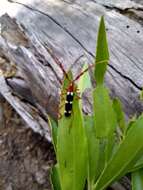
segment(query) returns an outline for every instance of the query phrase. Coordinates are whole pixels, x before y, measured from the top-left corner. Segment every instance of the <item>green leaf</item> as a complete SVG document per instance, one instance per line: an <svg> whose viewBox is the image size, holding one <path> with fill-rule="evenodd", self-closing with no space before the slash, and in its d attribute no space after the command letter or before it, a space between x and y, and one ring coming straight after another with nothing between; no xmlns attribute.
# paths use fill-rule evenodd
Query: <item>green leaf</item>
<svg viewBox="0 0 143 190"><path fill-rule="evenodd" d="M99 138L108 137L108 136L110 132L110 136L115 130L116 124L116 119L114 111L112 105L112 101L110 99L108 89L103 86L97 86L95 90L94 88L93 94L94 106L94 122L96 134L96 137Z"/></svg>
<svg viewBox="0 0 143 190"><path fill-rule="evenodd" d="M139 97L142 102L143 99L143 90L141 90Z"/></svg>
<svg viewBox="0 0 143 190"><path fill-rule="evenodd" d="M129 169L128 173L135 172L135 171L140 169L143 168L143 154L137 161L132 168Z"/></svg>
<svg viewBox="0 0 143 190"><path fill-rule="evenodd" d="M52 138L52 141L54 148L56 154L57 137L57 135L58 123L53 119L49 116L48 115L49 126L50 126Z"/></svg>
<svg viewBox="0 0 143 190"><path fill-rule="evenodd" d="M83 122L82 114L79 105L79 100L76 96L76 94L74 94L74 96L73 107L71 116L65 118L64 113L58 123L58 128L57 149L57 158L59 167L59 171L60 179L62 190L83 190L85 184L85 180L87 175L87 146L86 139ZM67 88L69 84L65 81L64 90Z"/></svg>
<svg viewBox="0 0 143 190"><path fill-rule="evenodd" d="M136 121L137 120L137 116L135 114L133 117L129 119L126 131L126 135L127 134L129 130L133 125Z"/></svg>
<svg viewBox="0 0 143 190"><path fill-rule="evenodd" d="M60 182L58 170L58 165L55 165L55 167L54 165L52 169L51 167L51 173L50 173L52 188L54 190L61 190Z"/></svg>
<svg viewBox="0 0 143 190"><path fill-rule="evenodd" d="M96 178L99 176L100 172L99 162L100 148L100 140L96 138L95 134L95 130L93 121L93 117L91 116L87 116L83 117L85 118L85 126L87 138L88 150L88 189L92 189L92 187ZM101 164L101 159L100 162Z"/></svg>
<svg viewBox="0 0 143 190"><path fill-rule="evenodd" d="M122 135L124 135L126 130L126 125L124 113L122 110L122 108L120 100L116 98L116 99L113 100L113 107L116 114L116 117L118 125L122 132Z"/></svg>
<svg viewBox="0 0 143 190"><path fill-rule="evenodd" d="M143 140L142 142L143 136L143 116L141 116L137 121L133 123L133 125L129 130L126 137L124 139L120 145L117 151L109 162L105 168L103 172L94 186L94 190L101 190L105 188L114 181L118 179L129 171L129 168L132 168L138 159L141 157L143 148Z"/></svg>
<svg viewBox="0 0 143 190"><path fill-rule="evenodd" d="M105 152L110 150L107 150L108 144L107 138L96 138L94 124L93 120L93 116L85 116L85 126L87 138L88 150L88 189L92 189L93 187L94 182L95 182L103 170L105 165L106 154L107 153ZM110 138L112 138L111 135ZM111 151L110 154L112 151L111 149ZM111 155L110 156L111 158Z"/></svg>
<svg viewBox="0 0 143 190"><path fill-rule="evenodd" d="M90 78L88 70L87 70L89 67L89 65L88 64L84 64L84 66L82 70L82 72L84 72L84 74L79 78L79 80L78 84L79 90L81 94L83 93L85 89L90 88L92 87ZM86 72L83 71L87 71L86 70L88 71Z"/></svg>
<svg viewBox="0 0 143 190"><path fill-rule="evenodd" d="M100 140L100 149L102 149L102 154L99 159L103 161L101 162L100 163L100 170L103 169L106 164L111 158L113 153L115 141L115 133L117 122L116 124L116 119L112 104L112 102L110 98L108 90L102 85L100 85L96 87L93 92L94 110L94 123L96 138L99 138Z"/></svg>
<svg viewBox="0 0 143 190"><path fill-rule="evenodd" d="M102 84L103 84L105 72L106 72L106 69L109 59L108 42L107 44L106 32L104 20L104 19L103 15L101 18L98 34L97 41L96 58L95 74L95 78L97 85Z"/></svg>
<svg viewBox="0 0 143 190"><path fill-rule="evenodd" d="M132 173L132 190L143 190L143 169L141 169L137 171Z"/></svg>

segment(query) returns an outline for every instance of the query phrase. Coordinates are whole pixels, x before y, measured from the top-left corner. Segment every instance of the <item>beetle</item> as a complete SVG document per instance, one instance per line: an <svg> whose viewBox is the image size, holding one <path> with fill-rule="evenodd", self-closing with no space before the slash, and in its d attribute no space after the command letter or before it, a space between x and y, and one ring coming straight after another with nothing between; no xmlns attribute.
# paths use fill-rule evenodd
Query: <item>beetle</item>
<svg viewBox="0 0 143 190"><path fill-rule="evenodd" d="M77 88L75 85L75 83L83 74L89 70L89 68L93 67L95 65L93 64L89 66L77 76L76 77L75 79L71 81L69 78L68 74L67 73L63 67L62 63L59 60L54 54L51 50L52 49L47 48L48 52L55 62L61 69L64 75L69 81L69 85L67 89L66 90L66 96L64 106L64 113L65 117L70 117L72 113L73 102L75 94L76 94L78 98L79 98L77 94L78 89ZM74 63L74 64L79 61L80 58L84 56L82 55L76 59ZM62 84L62 81L59 82Z"/></svg>

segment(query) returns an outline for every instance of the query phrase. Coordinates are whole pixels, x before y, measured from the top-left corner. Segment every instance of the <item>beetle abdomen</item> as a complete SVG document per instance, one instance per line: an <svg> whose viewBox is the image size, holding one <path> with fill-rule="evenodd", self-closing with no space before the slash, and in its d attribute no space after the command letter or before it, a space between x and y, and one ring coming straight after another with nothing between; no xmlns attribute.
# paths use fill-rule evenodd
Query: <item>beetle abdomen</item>
<svg viewBox="0 0 143 190"><path fill-rule="evenodd" d="M67 94L65 104L65 109L64 113L66 117L72 116L71 115L72 110L73 98L73 92L67 92Z"/></svg>

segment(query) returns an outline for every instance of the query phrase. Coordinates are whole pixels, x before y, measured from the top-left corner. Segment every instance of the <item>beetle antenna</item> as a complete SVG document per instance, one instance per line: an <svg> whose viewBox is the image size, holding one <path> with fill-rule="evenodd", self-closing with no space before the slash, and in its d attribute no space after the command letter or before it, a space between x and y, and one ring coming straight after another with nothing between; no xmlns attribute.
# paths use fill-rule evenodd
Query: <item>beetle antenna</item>
<svg viewBox="0 0 143 190"><path fill-rule="evenodd" d="M66 75L66 77L70 82L70 80L67 73L63 67L63 66L61 62L59 60L54 54L51 49L47 48L48 53L49 53L52 58L61 69L64 75L65 77Z"/></svg>
<svg viewBox="0 0 143 190"><path fill-rule="evenodd" d="M104 63L110 61L108 60L101 60L103 61L99 61L90 65L83 71L77 76L76 77L73 81L74 82L79 79L82 75L90 69L96 65L94 64Z"/></svg>

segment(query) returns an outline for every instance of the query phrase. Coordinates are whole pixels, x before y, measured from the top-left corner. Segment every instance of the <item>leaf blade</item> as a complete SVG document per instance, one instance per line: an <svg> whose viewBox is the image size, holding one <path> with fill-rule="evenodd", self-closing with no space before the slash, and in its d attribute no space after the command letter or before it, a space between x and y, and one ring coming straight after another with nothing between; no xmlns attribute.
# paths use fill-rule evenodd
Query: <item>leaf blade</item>
<svg viewBox="0 0 143 190"><path fill-rule="evenodd" d="M88 153L88 189L92 189L92 187L96 178L99 176L100 171L98 163L99 162L100 148L100 140L96 138L95 133L94 125L93 121L93 117L91 116L85 116L84 118L85 122L85 126L87 139Z"/></svg>
<svg viewBox="0 0 143 190"><path fill-rule="evenodd" d="M54 166L52 167L54 168L51 168L50 176L51 180L52 188L54 190L63 190L61 188L59 176L58 170L58 166L56 165Z"/></svg>
<svg viewBox="0 0 143 190"><path fill-rule="evenodd" d="M86 138L84 128L82 115L80 106L79 105L79 100L76 96L75 91L74 94L74 98L72 106L73 106L71 116L66 118L64 114L62 114L62 118L59 121L58 133L57 144L57 158L59 167L59 171L60 179L62 190L68 190L66 189L77 190L82 190L85 184L85 180L87 173L86 161L87 159L87 149ZM67 88L70 83L71 82L67 83L68 84L64 85L63 90Z"/></svg>
<svg viewBox="0 0 143 190"><path fill-rule="evenodd" d="M143 169L141 169L137 171L132 173L132 190L142 190L143 188Z"/></svg>
<svg viewBox="0 0 143 190"><path fill-rule="evenodd" d="M109 95L108 89L101 85L102 86L97 86L95 90L94 88L93 94L94 114L94 121L96 136L98 138L108 137L109 133L113 132L115 129L116 123L115 114L112 106L112 102Z"/></svg>
<svg viewBox="0 0 143 190"><path fill-rule="evenodd" d="M109 55L108 44L106 34L106 30L104 21L104 17L102 15L100 22L99 30L98 33L97 42L96 55L96 59L95 70L94 72L95 78L97 85L102 84L103 84L104 80L104 76L106 71L107 63L108 65Z"/></svg>
<svg viewBox="0 0 143 190"><path fill-rule="evenodd" d="M113 157L109 162L98 180L94 186L94 189L104 189L116 179L120 177L126 173L127 171L128 173L129 168L131 168L142 153L143 148L143 144L142 140L143 136L143 116L142 116L135 122L128 132L127 136L126 137L122 142L118 150L114 155Z"/></svg>

